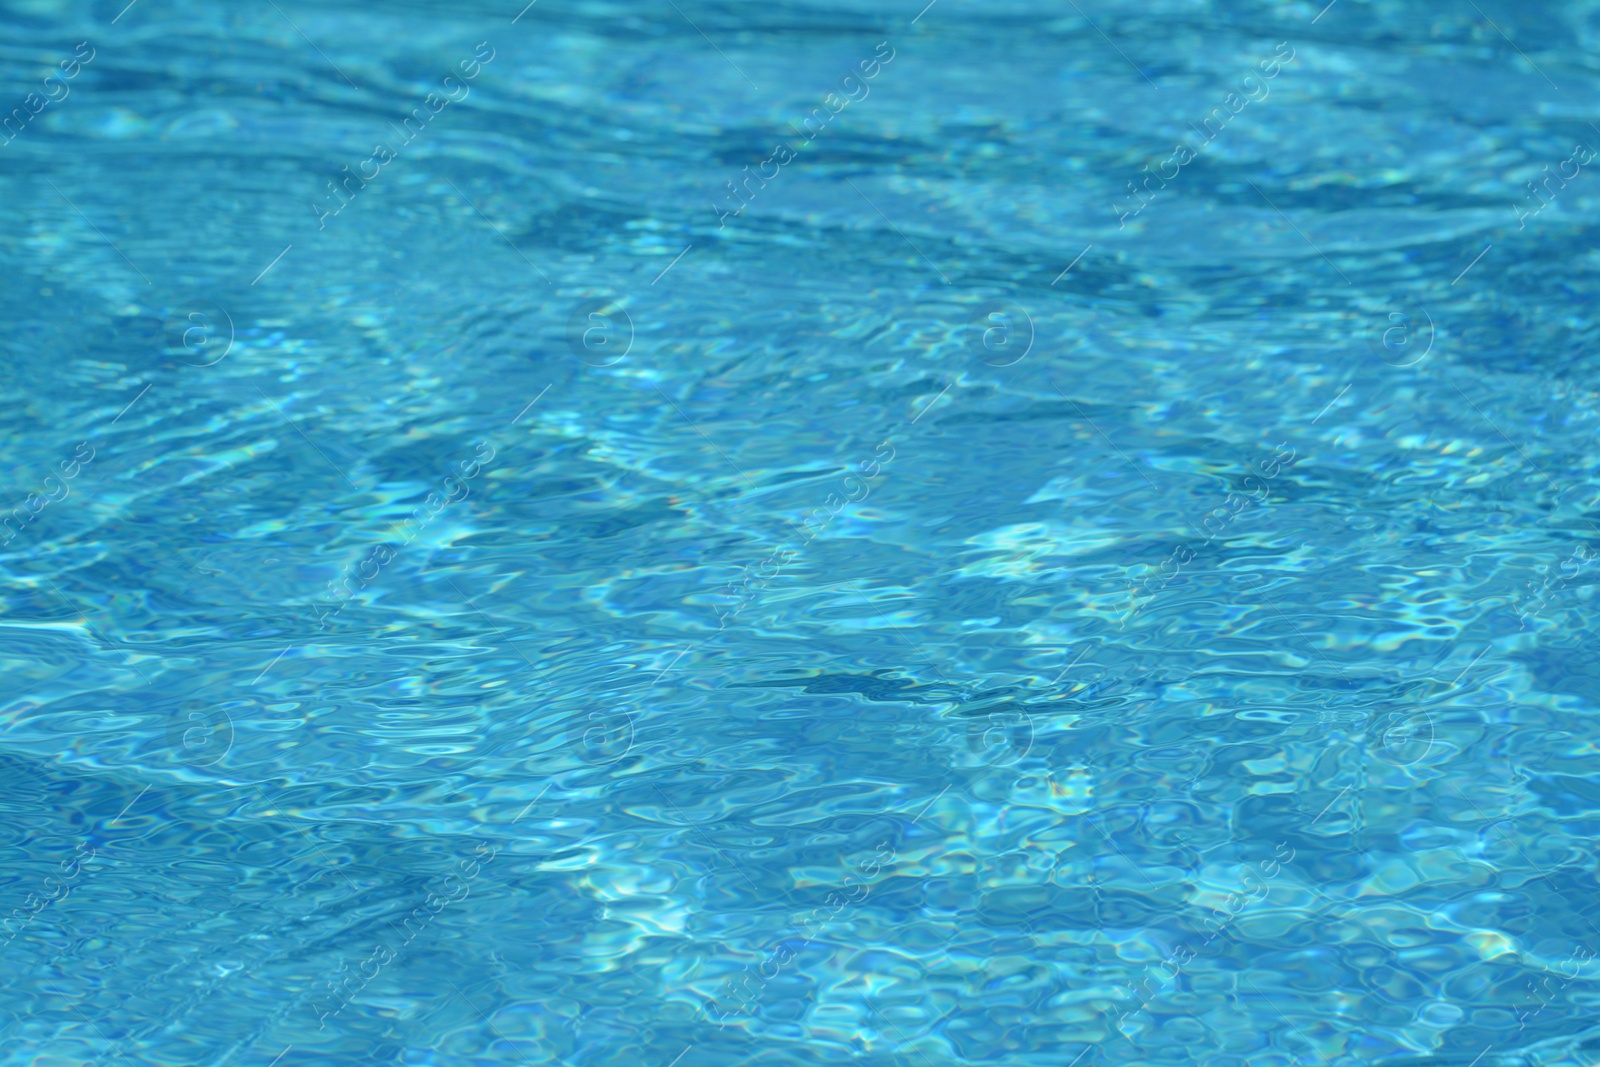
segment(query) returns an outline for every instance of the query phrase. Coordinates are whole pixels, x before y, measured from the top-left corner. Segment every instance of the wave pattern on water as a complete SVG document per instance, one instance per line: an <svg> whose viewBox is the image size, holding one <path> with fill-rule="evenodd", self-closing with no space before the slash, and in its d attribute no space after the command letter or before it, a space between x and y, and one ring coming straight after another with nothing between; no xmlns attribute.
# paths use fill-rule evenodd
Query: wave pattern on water
<svg viewBox="0 0 1600 1067"><path fill-rule="evenodd" d="M0 0L0 367L1 806L0 1065L616 1064L1365 1064L1588 1065L1600 1043L1587 1009L1600 987L1594 849L1600 789L1587 722L1600 697L1590 623L1599 525L1595 319L1600 13L1595 3L1097 2L1091 9L1018 0L564 3L399 0L223 6L173 0Z"/></svg>

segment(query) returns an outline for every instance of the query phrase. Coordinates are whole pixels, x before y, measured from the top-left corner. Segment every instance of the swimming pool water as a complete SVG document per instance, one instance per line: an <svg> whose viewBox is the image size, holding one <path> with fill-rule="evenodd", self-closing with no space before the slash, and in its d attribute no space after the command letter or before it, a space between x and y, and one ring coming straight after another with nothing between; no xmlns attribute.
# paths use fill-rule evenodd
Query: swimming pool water
<svg viewBox="0 0 1600 1067"><path fill-rule="evenodd" d="M1594 563L1600 531L1596 322L1600 7L1591 2L860 2L301 0L0 0L0 441L0 740L0 1065L408 1065L1417 1065L1590 1067L1600 1055Z"/></svg>

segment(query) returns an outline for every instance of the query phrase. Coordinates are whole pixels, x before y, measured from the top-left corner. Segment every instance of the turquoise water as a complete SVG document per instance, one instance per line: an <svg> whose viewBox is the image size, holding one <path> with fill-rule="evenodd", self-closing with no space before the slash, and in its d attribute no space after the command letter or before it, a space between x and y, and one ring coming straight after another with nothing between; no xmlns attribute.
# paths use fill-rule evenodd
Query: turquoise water
<svg viewBox="0 0 1600 1067"><path fill-rule="evenodd" d="M0 826L0 1063L33 1067L400 1065L1399 1065L1590 1067L1600 1055L1594 620L1600 180L1600 6L1590 3L1197 2L625 3L0 1L0 264L3 268Z"/></svg>

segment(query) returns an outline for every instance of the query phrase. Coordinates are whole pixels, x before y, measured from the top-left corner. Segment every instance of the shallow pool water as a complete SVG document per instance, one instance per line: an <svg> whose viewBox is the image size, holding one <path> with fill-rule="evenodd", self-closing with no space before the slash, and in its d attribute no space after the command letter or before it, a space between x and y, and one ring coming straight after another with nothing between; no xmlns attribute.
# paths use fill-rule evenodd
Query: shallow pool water
<svg viewBox="0 0 1600 1067"><path fill-rule="evenodd" d="M411 1065L1049 1065L1590 1067L1600 1055L1596 590L1600 536L1596 297L1600 287L1600 4L1467 0L1463 3L954 0L722 2L0 0L0 960L0 1063L12 1067Z"/></svg>

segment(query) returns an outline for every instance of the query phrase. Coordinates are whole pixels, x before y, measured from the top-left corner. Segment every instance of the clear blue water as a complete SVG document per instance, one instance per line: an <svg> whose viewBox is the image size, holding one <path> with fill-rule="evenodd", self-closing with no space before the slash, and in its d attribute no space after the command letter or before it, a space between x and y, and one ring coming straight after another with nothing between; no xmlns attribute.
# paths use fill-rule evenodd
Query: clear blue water
<svg viewBox="0 0 1600 1067"><path fill-rule="evenodd" d="M12 0L0 2L1 515L0 1062L10 1067L409 1065L1411 1065L1589 1067L1600 1056L1595 612L1600 254L1600 5L1588 3L1250 2L585 2Z"/></svg>

